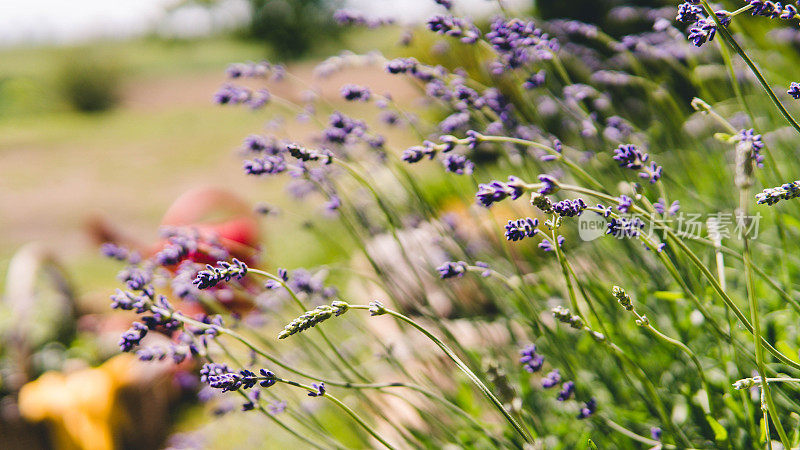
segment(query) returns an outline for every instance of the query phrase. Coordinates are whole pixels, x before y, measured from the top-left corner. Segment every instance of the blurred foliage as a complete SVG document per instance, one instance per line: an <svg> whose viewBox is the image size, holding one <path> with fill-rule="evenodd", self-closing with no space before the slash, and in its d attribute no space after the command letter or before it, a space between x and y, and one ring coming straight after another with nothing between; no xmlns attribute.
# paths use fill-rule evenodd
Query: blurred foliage
<svg viewBox="0 0 800 450"><path fill-rule="evenodd" d="M279 60L298 59L320 44L333 39L338 39L341 33L341 29L335 22L332 17L338 5L338 0L250 0L252 16L249 32L250 36L264 41L271 46Z"/></svg>
<svg viewBox="0 0 800 450"><path fill-rule="evenodd" d="M76 49L65 54L62 64L57 73L57 86L60 93L74 109L85 112L98 112L110 109L119 103L120 97L122 69L116 59L103 54L95 53L88 50Z"/></svg>

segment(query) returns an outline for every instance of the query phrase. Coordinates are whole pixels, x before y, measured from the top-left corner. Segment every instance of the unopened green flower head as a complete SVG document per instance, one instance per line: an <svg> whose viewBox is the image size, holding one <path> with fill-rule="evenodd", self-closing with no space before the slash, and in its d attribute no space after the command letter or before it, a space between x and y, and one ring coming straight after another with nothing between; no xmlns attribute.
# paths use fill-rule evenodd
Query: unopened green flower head
<svg viewBox="0 0 800 450"><path fill-rule="evenodd" d="M535 192L531 196L531 205L537 208L545 213L552 213L553 209L551 200L547 197L539 193Z"/></svg>
<svg viewBox="0 0 800 450"><path fill-rule="evenodd" d="M584 325L582 320L579 316L571 314L569 309L559 306L555 306L552 310L554 317L559 321L563 323L569 324L573 328L578 329L582 329Z"/></svg>
<svg viewBox="0 0 800 450"><path fill-rule="evenodd" d="M612 289L612 293L618 301L625 309L629 311L633 309L632 301L630 297L623 288L615 285Z"/></svg>
<svg viewBox="0 0 800 450"><path fill-rule="evenodd" d="M330 305L321 305L297 318L291 322L279 333L278 338L283 339L317 325L333 316L339 316L347 311L350 307L347 303L340 301L335 301Z"/></svg>

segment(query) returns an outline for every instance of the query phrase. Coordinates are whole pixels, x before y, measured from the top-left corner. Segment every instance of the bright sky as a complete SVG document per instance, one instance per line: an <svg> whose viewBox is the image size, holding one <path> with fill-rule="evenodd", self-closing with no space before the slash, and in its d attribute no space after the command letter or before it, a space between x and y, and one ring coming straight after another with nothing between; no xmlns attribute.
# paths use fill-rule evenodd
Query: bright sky
<svg viewBox="0 0 800 450"><path fill-rule="evenodd" d="M245 21L247 16L247 0L224 0L211 11L197 7L184 7L168 14L167 9L179 3L179 0L0 0L0 45L5 46L23 43L73 43L99 38L111 38L120 39L144 34L154 29L166 35L188 36L202 35ZM362 11L371 15L385 17L397 17L404 21L420 20L442 9L434 4L433 0L346 0L348 8ZM472 14L481 14L492 11L496 4L489 0L455 0L456 5ZM504 0L508 3L519 3L524 0Z"/></svg>

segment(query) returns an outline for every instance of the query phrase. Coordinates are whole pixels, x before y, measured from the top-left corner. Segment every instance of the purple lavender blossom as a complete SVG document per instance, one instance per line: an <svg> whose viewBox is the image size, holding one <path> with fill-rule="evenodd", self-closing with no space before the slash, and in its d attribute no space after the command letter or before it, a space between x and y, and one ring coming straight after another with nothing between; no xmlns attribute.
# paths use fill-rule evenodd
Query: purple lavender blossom
<svg viewBox="0 0 800 450"><path fill-rule="evenodd" d="M331 195L331 196L324 206L326 210L332 212L336 211L340 208L341 204L341 201L339 197L335 195Z"/></svg>
<svg viewBox="0 0 800 450"><path fill-rule="evenodd" d="M556 213L562 217L569 217L580 216L582 212L586 209L587 205L582 198L572 200L566 199L553 204L553 209Z"/></svg>
<svg viewBox="0 0 800 450"><path fill-rule="evenodd" d="M458 278L462 277L467 270L467 266L466 262L462 261L453 262L447 261L437 268L441 279Z"/></svg>
<svg viewBox="0 0 800 450"><path fill-rule="evenodd" d="M620 212L624 213L628 213L633 203L632 199L626 195L622 194L618 199L619 204L618 204L617 208Z"/></svg>
<svg viewBox="0 0 800 450"><path fill-rule="evenodd" d="M447 117L439 123L439 128L445 133L452 133L457 130L465 128L469 124L470 116L468 112L464 111L460 112L457 112Z"/></svg>
<svg viewBox="0 0 800 450"><path fill-rule="evenodd" d="M243 147L253 152L261 152L267 149L268 145L267 139L265 137L258 135L250 135L246 137L243 143Z"/></svg>
<svg viewBox="0 0 800 450"><path fill-rule="evenodd" d="M312 383L311 387L312 386L315 390L315 391L308 392L308 396L313 397L319 397L324 396L326 392L326 389L323 381L319 383Z"/></svg>
<svg viewBox="0 0 800 450"><path fill-rule="evenodd" d="M420 161L426 157L433 159L437 152L435 148L431 145L418 146L414 146L407 149L402 153L401 159L409 163L415 163Z"/></svg>
<svg viewBox="0 0 800 450"><path fill-rule="evenodd" d="M482 277L486 278L490 276L492 272L489 267L489 264L485 262L481 261L475 261L475 266L486 269L481 274Z"/></svg>
<svg viewBox="0 0 800 450"><path fill-rule="evenodd" d="M780 18L786 20L793 19L797 13L797 8L793 5L789 4L783 5L779 2L775 2L762 0L751 0L748 2L751 7L750 11L752 15L757 16L755 15L771 18Z"/></svg>
<svg viewBox="0 0 800 450"><path fill-rule="evenodd" d="M693 4L689 2L686 2L679 5L677 14L676 21L686 23L693 23L699 20L703 15L703 10L702 6L697 4Z"/></svg>
<svg viewBox="0 0 800 450"><path fill-rule="evenodd" d="M210 265L206 265L206 270L199 271L193 283L200 289L207 289L215 286L222 281L229 281L233 278L240 279L247 273L247 265L234 257L231 263L224 261L219 261L216 268Z"/></svg>
<svg viewBox="0 0 800 450"><path fill-rule="evenodd" d="M131 251L126 248L110 242L106 242L101 245L100 251L103 256L120 261L128 261L131 255Z"/></svg>
<svg viewBox="0 0 800 450"><path fill-rule="evenodd" d="M508 241L518 241L528 237L533 237L538 231L537 227L539 223L538 219L524 218L516 220L509 220L508 224L505 227L505 236Z"/></svg>
<svg viewBox="0 0 800 450"><path fill-rule="evenodd" d="M748 154L748 158L755 162L757 167L763 167L764 156L760 153L764 146L761 134L757 134L753 128L740 130L734 137L734 140L738 142L737 149Z"/></svg>
<svg viewBox="0 0 800 450"><path fill-rule="evenodd" d="M348 101L363 101L365 102L369 100L371 95L369 88L352 84L347 84L341 88L341 94L344 99Z"/></svg>
<svg viewBox="0 0 800 450"><path fill-rule="evenodd" d="M398 74L411 72L416 68L419 63L415 58L398 58L388 62L386 65L386 69L389 73L394 74Z"/></svg>
<svg viewBox="0 0 800 450"><path fill-rule="evenodd" d="M536 353L536 348L535 344L530 344L519 351L521 356L519 360L525 370L530 373L538 372L542 368L544 361L544 357Z"/></svg>
<svg viewBox="0 0 800 450"><path fill-rule="evenodd" d="M606 233L618 238L630 238L639 236L642 228L644 228L645 224L642 220L635 216L633 219L621 218L612 218L607 225L607 229Z"/></svg>
<svg viewBox="0 0 800 450"><path fill-rule="evenodd" d="M458 38L463 42L469 44L474 44L480 38L481 34L477 27L466 19L447 15L435 15L427 21L428 28L436 33Z"/></svg>
<svg viewBox="0 0 800 450"><path fill-rule="evenodd" d="M614 150L614 154L613 159L619 163L619 166L631 169L641 169L646 161L649 159L649 154L641 151L631 144L623 144Z"/></svg>
<svg viewBox="0 0 800 450"><path fill-rule="evenodd" d="M568 381L562 384L562 388L557 397L557 401L565 401L572 397L576 385L572 381Z"/></svg>
<svg viewBox="0 0 800 450"><path fill-rule="evenodd" d="M712 41L716 33L717 29L716 22L710 18L703 18L696 21L693 26L688 29L689 33L688 38L695 46L699 47L708 41ZM725 11L718 11L715 13L725 27L730 21L730 15Z"/></svg>
<svg viewBox="0 0 800 450"><path fill-rule="evenodd" d="M474 164L464 156L456 153L449 153L443 158L442 162L448 172L451 172L459 175L472 174L474 169Z"/></svg>
<svg viewBox="0 0 800 450"><path fill-rule="evenodd" d="M141 340L145 337L148 331L148 327L139 322L134 322L130 329L129 329L121 335L120 340L118 344L123 352L128 352L140 344Z"/></svg>
<svg viewBox="0 0 800 450"><path fill-rule="evenodd" d="M638 172L638 177L646 179L651 183L656 183L662 176L662 167L651 161L649 165L646 165L642 168L642 172Z"/></svg>
<svg viewBox="0 0 800 450"><path fill-rule="evenodd" d="M650 431L652 439L657 441L661 441L662 436L662 432L661 428L657 427L652 427Z"/></svg>
<svg viewBox="0 0 800 450"><path fill-rule="evenodd" d="M537 60L546 60L551 59L554 52L558 50L558 44L556 40L552 39L531 21L525 21L518 19L506 19L499 17L492 22L490 31L486 35L486 39L500 56L491 66L492 73L499 74L507 70L513 70Z"/></svg>
<svg viewBox="0 0 800 450"><path fill-rule="evenodd" d="M671 216L676 215L680 208L680 202L677 200L674 201L668 209L666 206L665 201L662 197L657 202L653 204L653 206L656 212L663 215L665 213Z"/></svg>
<svg viewBox="0 0 800 450"><path fill-rule="evenodd" d="M144 291L151 282L152 278L151 273L142 269L133 267L122 270L118 275L118 279L126 284L128 289L136 291Z"/></svg>
<svg viewBox="0 0 800 450"><path fill-rule="evenodd" d="M561 375L559 369L554 369L546 375L542 380L542 386L545 390L553 387L557 385L557 384L561 382Z"/></svg>
<svg viewBox="0 0 800 450"><path fill-rule="evenodd" d="M585 402L579 413L577 417L579 419L585 419L589 417L595 413L597 408L596 398L591 398L589 401Z"/></svg>
<svg viewBox="0 0 800 450"><path fill-rule="evenodd" d="M265 89L259 89L252 93L250 97L246 102L249 107L254 110L259 109L263 107L268 104L272 97L269 91Z"/></svg>
<svg viewBox="0 0 800 450"><path fill-rule="evenodd" d="M555 192L559 189L557 180L553 177L549 175L545 174L538 175L538 179L543 185L537 192L542 195L547 195L551 194Z"/></svg>
<svg viewBox="0 0 800 450"><path fill-rule="evenodd" d="M287 402L279 400L274 400L267 405L268 411L269 409L270 414L275 415L281 414L285 411L287 407Z"/></svg>
<svg viewBox="0 0 800 450"><path fill-rule="evenodd" d="M252 160L246 160L243 164L243 168L246 174L251 175L277 174L285 172L287 168L283 157L279 156L267 156L262 158L255 158Z"/></svg>
<svg viewBox="0 0 800 450"><path fill-rule="evenodd" d="M787 92L794 99L800 99L800 83L795 82L791 82L790 86Z"/></svg>
<svg viewBox="0 0 800 450"><path fill-rule="evenodd" d="M440 5L444 7L444 8L448 10L452 9L453 4L451 0L434 0L435 3Z"/></svg>
<svg viewBox="0 0 800 450"><path fill-rule="evenodd" d="M546 73L543 69L533 74L528 77L523 84L523 87L528 90L535 89L545 84L546 78Z"/></svg>
<svg viewBox="0 0 800 450"><path fill-rule="evenodd" d="M135 310L142 312L144 311L146 298L144 297L138 297L133 294L117 289L115 293L111 295L111 309L130 310Z"/></svg>
<svg viewBox="0 0 800 450"><path fill-rule="evenodd" d="M249 100L251 96L251 91L245 88L229 84L225 84L215 93L213 98L214 102L221 105L232 104L240 104Z"/></svg>
<svg viewBox="0 0 800 450"><path fill-rule="evenodd" d="M524 183L518 177L510 176L507 183L495 180L487 184L479 184L479 190L476 195L478 201L486 207L490 207L494 203L501 201L509 197L514 200L521 196L525 189Z"/></svg>
<svg viewBox="0 0 800 450"><path fill-rule="evenodd" d="M539 248L546 252L554 251L556 249L550 241L546 237L538 245ZM559 235L557 238L558 246L560 248L565 240L564 236Z"/></svg>

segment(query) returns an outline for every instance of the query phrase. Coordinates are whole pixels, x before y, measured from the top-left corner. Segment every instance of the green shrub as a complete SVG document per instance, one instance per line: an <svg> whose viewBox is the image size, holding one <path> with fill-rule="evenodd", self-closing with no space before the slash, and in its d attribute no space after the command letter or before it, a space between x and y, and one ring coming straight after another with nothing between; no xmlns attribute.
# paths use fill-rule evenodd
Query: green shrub
<svg viewBox="0 0 800 450"><path fill-rule="evenodd" d="M96 112L108 110L117 105L120 99L120 88L122 71L116 61L109 57L82 50L76 50L66 54L57 75L56 85L62 97L75 109L84 112Z"/></svg>

